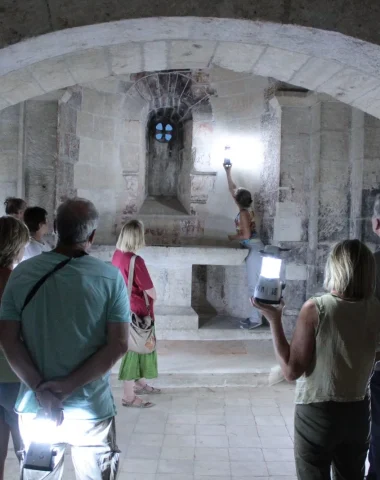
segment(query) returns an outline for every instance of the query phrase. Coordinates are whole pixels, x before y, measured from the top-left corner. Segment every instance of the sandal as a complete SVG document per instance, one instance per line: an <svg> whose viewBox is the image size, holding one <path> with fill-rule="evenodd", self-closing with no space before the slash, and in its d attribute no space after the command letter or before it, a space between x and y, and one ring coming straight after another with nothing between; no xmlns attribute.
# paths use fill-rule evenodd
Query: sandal
<svg viewBox="0 0 380 480"><path fill-rule="evenodd" d="M138 394L159 394L161 393L161 389L155 388L147 384L140 388L135 388L135 393Z"/></svg>
<svg viewBox="0 0 380 480"><path fill-rule="evenodd" d="M123 407L142 408L150 408L154 406L155 404L151 402L145 402L141 399L139 397L135 396L132 402L128 402L124 400L122 400L122 405Z"/></svg>

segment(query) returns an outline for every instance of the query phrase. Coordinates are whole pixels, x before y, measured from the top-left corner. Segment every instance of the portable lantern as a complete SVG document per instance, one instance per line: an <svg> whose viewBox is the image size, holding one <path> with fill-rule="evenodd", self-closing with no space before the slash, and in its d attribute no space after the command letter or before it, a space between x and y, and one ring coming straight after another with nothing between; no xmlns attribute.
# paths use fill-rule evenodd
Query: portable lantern
<svg viewBox="0 0 380 480"><path fill-rule="evenodd" d="M56 453L53 447L52 442L56 424L53 420L46 415L44 411L40 410L33 421L31 430L29 433L32 441L28 447L23 465L24 469L50 472L53 470L54 464L53 460Z"/></svg>
<svg viewBox="0 0 380 480"><path fill-rule="evenodd" d="M229 146L225 146L225 156L223 164L225 167L229 168L232 166L231 159L231 147Z"/></svg>
<svg viewBox="0 0 380 480"><path fill-rule="evenodd" d="M284 249L276 246L268 245L261 252L263 255L260 275L254 291L254 297L257 301L268 304L279 304L281 301L283 289L285 288L285 282L283 281L284 275L283 262L280 256L280 251L288 251L288 249Z"/></svg>

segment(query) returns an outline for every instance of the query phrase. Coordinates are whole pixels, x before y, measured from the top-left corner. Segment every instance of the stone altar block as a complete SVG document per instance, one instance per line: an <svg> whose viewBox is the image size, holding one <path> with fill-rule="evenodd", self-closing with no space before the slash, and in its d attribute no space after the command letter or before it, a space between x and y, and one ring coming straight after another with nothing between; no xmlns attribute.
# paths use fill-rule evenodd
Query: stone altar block
<svg viewBox="0 0 380 480"><path fill-rule="evenodd" d="M160 332L171 330L199 330L199 320L198 315L191 306L192 274L192 265L221 265L225 266L242 265L249 250L234 248L201 246L197 247L193 246L149 246L141 250L139 254L145 261L157 291L157 301L155 305L155 314L157 322L157 337L161 337ZM93 246L91 255L110 263L115 248L114 246Z"/></svg>

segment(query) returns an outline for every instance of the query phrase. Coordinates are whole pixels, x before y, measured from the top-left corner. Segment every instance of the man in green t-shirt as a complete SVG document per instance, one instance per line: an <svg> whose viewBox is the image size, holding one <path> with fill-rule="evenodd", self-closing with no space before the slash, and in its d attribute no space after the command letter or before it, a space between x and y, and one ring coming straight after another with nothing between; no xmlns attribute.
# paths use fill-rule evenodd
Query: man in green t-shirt
<svg viewBox="0 0 380 480"><path fill-rule="evenodd" d="M54 472L48 477L54 479L61 478L66 443L71 445L77 480L100 478L107 480L116 478L119 456L115 432L115 406L109 382L109 372L118 359L127 351L128 325L130 318L129 302L124 280L116 268L88 255L87 251L93 242L98 220L98 213L92 203L83 199L66 200L59 208L57 214L58 245L55 250L37 256L23 262L13 271L3 295L0 314L0 329L1 345L11 366L23 383L15 407L19 414L21 434L27 449L37 433L35 417L40 408L49 413L59 425L51 435L57 452ZM23 480L45 478L43 471L40 476L31 470L23 469ZM30 292L41 279L51 274L31 297Z"/></svg>

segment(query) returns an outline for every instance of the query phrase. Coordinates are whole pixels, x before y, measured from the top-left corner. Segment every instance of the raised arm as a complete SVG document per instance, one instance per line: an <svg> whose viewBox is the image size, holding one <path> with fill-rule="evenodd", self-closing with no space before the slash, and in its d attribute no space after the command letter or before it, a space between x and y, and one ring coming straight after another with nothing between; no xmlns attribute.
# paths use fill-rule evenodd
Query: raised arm
<svg viewBox="0 0 380 480"><path fill-rule="evenodd" d="M237 188L237 187L232 178L231 169L232 171L232 165L223 165L226 173L228 185L229 190L233 198L235 198L235 192Z"/></svg>
<svg viewBox="0 0 380 480"><path fill-rule="evenodd" d="M315 304L312 300L307 301L303 306L301 310L297 321L295 330L290 345L287 340L283 329L281 317L282 317L283 303L279 309L271 305L264 305L252 299L252 304L260 310L270 323L272 334L275 353L285 377L288 381L294 381L304 374L312 362L315 348L315 331L318 324L318 313Z"/></svg>

